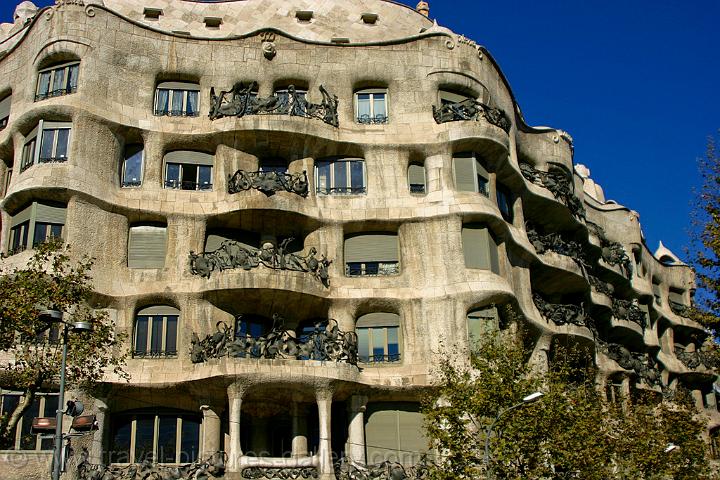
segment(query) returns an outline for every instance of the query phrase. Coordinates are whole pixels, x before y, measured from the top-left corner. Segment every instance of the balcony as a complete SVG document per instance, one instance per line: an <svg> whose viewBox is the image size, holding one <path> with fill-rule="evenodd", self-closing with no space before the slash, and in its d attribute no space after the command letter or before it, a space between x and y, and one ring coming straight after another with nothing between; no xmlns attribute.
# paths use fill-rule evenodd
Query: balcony
<svg viewBox="0 0 720 480"><path fill-rule="evenodd" d="M70 86L70 87L51 90L43 93L35 94L35 102L51 98L62 96L78 92L77 91L77 86Z"/></svg>
<svg viewBox="0 0 720 480"><path fill-rule="evenodd" d="M511 127L511 122L503 110L497 108L493 108L483 103L470 98L457 102L444 102L442 106L438 107L433 104L433 116L437 124L458 121L479 121L482 119L508 133Z"/></svg>

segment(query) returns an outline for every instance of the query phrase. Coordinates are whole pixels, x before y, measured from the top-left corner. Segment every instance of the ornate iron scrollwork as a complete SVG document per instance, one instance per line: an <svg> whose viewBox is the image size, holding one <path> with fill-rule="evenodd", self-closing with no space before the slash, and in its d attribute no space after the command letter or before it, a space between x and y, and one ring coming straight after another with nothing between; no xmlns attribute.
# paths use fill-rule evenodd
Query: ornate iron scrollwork
<svg viewBox="0 0 720 480"><path fill-rule="evenodd" d="M547 251L551 251L560 255L567 256L573 259L579 266L587 268L589 264L586 253L579 242L565 240L560 233L555 232L544 235L538 227L530 223L526 223L526 230L528 238L538 254L542 254Z"/></svg>
<svg viewBox="0 0 720 480"><path fill-rule="evenodd" d="M608 239L604 230L601 226L591 222L587 222L588 229L599 238L601 246L601 256L606 263L619 266L626 278L630 279L632 277L633 265L623 245L618 242L615 242Z"/></svg>
<svg viewBox="0 0 720 480"><path fill-rule="evenodd" d="M606 295L611 297L614 292L614 288L612 284L603 281L597 277L589 273L587 279L588 278L589 282L594 289L598 292Z"/></svg>
<svg viewBox="0 0 720 480"><path fill-rule="evenodd" d="M243 170L238 170L228 179L228 193L233 194L252 189L256 189L268 196L270 196L280 191L285 191L299 195L306 198L308 194L308 180L306 170L299 174L294 174L270 171L268 172L259 171L253 172L247 172Z"/></svg>
<svg viewBox="0 0 720 480"><path fill-rule="evenodd" d="M539 170L527 163L524 162L519 164L520 169L522 174L525 179L534 184L545 188L550 191L555 198L568 207L573 216L582 221L586 220L586 212L582 203L574 194L574 187L572 176L564 169L558 166L551 166L547 172Z"/></svg>
<svg viewBox="0 0 720 480"><path fill-rule="evenodd" d="M612 300L612 309L613 315L616 319L634 322L641 326L644 330L647 326L647 317L644 311L640 307L637 299L625 300L614 298Z"/></svg>
<svg viewBox="0 0 720 480"><path fill-rule="evenodd" d="M142 463L123 466L110 466L90 464L88 459L89 455L87 449L83 448L80 461L77 467L77 480L121 480L154 479L199 480L223 477L225 473L226 452L218 452L206 460L185 465L169 466L154 464L148 461Z"/></svg>
<svg viewBox="0 0 720 480"><path fill-rule="evenodd" d="M242 470L241 475L243 479L254 480L302 480L319 478L318 472L316 467L249 467Z"/></svg>
<svg viewBox="0 0 720 480"><path fill-rule="evenodd" d="M472 99L466 99L462 101L454 103L447 103L439 107L433 105L433 116L437 124L455 121L467 120L478 121L483 118L489 123L500 128L508 134L511 127L511 122L504 111L498 108L494 108L476 100Z"/></svg>
<svg viewBox="0 0 720 480"><path fill-rule="evenodd" d="M250 270L261 265L271 269L296 271L310 273L325 286L329 286L328 266L333 262L324 256L316 258L317 251L315 247L311 247L307 255L303 256L287 252L287 246L294 238L287 238L277 246L268 243L260 249L247 246L233 240L225 240L216 251L197 254L192 250L189 255L190 269L192 274L208 278L213 271L241 268L245 270Z"/></svg>
<svg viewBox="0 0 720 480"><path fill-rule="evenodd" d="M709 349L713 347L703 345L702 349L691 352L687 352L684 347L676 346L674 350L676 357L689 369L694 370L701 366L701 365L709 369L716 369L720 368L720 359L717 354L713 354Z"/></svg>
<svg viewBox="0 0 720 480"><path fill-rule="evenodd" d="M586 315L582 305L568 304L557 304L549 303L538 294L534 292L533 297L533 301L543 317L547 320L552 320L557 326L571 324L578 326L586 326Z"/></svg>
<svg viewBox="0 0 720 480"><path fill-rule="evenodd" d="M647 353L632 352L624 346L619 344L602 342L598 340L597 345L598 350L604 353L610 358L618 363L623 369L634 371L637 376L648 385L663 387L661 374L658 368L657 362Z"/></svg>
<svg viewBox="0 0 720 480"><path fill-rule="evenodd" d="M272 359L281 358L290 359L330 361L357 365L358 357L358 341L355 332L341 332L335 320L317 323L311 333L305 332L302 336L298 337L282 327L283 319L278 315L274 315L274 327L268 334L258 337L247 335L240 335L224 322L219 322L216 326L217 331L201 340L195 332L192 336L190 354L192 363L202 363L211 358L231 357L236 358L259 358ZM235 322L240 321L242 316L238 316Z"/></svg>
<svg viewBox="0 0 720 480"><path fill-rule="evenodd" d="M682 317L686 318L690 318L690 314L691 308L685 305L671 301L669 303L670 310L675 314Z"/></svg>
<svg viewBox="0 0 720 480"><path fill-rule="evenodd" d="M315 118L335 127L339 126L337 110L338 102L337 96L331 94L321 85L319 89L323 98L320 104L310 103L305 99L305 95L298 92L292 84L287 89L287 95L275 95L268 97L258 97L254 92L257 85L255 81L247 85L240 83L234 85L230 91L222 91L216 96L214 86L210 91L211 103L209 118L213 120L225 117L241 117L249 115L282 115L299 116L309 118Z"/></svg>
<svg viewBox="0 0 720 480"><path fill-rule="evenodd" d="M386 461L376 465L364 465L344 459L335 464L335 475L338 480L425 480L430 478L430 467L431 463L424 454L419 463L413 466L408 467L396 462Z"/></svg>

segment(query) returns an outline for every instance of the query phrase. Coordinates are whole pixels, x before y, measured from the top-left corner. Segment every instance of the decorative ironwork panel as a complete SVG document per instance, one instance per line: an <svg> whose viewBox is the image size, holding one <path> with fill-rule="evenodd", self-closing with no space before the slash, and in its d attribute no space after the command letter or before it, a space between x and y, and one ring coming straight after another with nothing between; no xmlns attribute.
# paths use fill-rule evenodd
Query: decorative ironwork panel
<svg viewBox="0 0 720 480"><path fill-rule="evenodd" d="M670 310L677 315L686 318L690 318L690 307L679 303L670 301L669 304Z"/></svg>
<svg viewBox="0 0 720 480"><path fill-rule="evenodd" d="M606 295L607 296L611 296L614 292L614 288L612 284L603 281L597 277L591 274L588 274L588 279L592 287L598 292Z"/></svg>
<svg viewBox="0 0 720 480"><path fill-rule="evenodd" d="M270 269L296 271L310 273L325 286L329 286L328 266L333 262L324 256L316 258L317 251L315 247L311 247L308 254L304 256L287 252L287 245L295 239L289 238L284 240L277 246L268 244L260 249L246 246L231 240L225 240L216 251L197 254L192 250L189 255L190 270L192 274L209 278L212 272L241 268L245 270L251 270L262 265Z"/></svg>
<svg viewBox="0 0 720 480"><path fill-rule="evenodd" d="M587 222L588 229L599 238L601 246L601 255L604 261L611 265L616 265L620 267L624 275L629 279L632 277L633 265L623 245L618 242L615 242L608 239L604 230L601 226L591 222Z"/></svg>
<svg viewBox="0 0 720 480"><path fill-rule="evenodd" d="M360 124L387 124L389 120L388 116L380 114L372 116L367 114L357 116L357 122Z"/></svg>
<svg viewBox="0 0 720 480"><path fill-rule="evenodd" d="M230 357L237 358L292 359L330 361L357 365L358 357L358 340L355 332L341 332L335 320L317 323L312 332L305 332L300 338L282 327L283 318L276 314L273 329L268 334L257 337L242 335L224 322L219 322L216 326L217 331L201 340L195 332L192 336L190 354L192 363L202 363L212 358ZM236 320L240 320L243 316L238 316Z"/></svg>
<svg viewBox="0 0 720 480"><path fill-rule="evenodd" d="M226 454L222 452L217 452L207 460L184 465L170 466L154 464L148 461L142 463L123 466L110 466L90 464L88 460L89 455L87 449L83 448L80 461L77 467L77 480L118 480L161 479L190 480L216 478L223 477L225 473Z"/></svg>
<svg viewBox="0 0 720 480"><path fill-rule="evenodd" d="M580 243L575 241L568 241L562 238L561 234L555 233L543 234L539 228L530 223L526 223L526 231L529 240L539 255L547 251L551 251L560 255L571 257L579 266L589 268L589 262L585 251Z"/></svg>
<svg viewBox="0 0 720 480"><path fill-rule="evenodd" d="M241 474L243 479L254 480L304 480L314 478L319 478L318 472L316 467L249 467L242 470Z"/></svg>
<svg viewBox="0 0 720 480"><path fill-rule="evenodd" d="M247 172L243 170L238 170L235 174L229 177L228 186L228 193L233 194L252 189L256 189L268 196L270 196L280 191L285 191L299 195L306 198L308 194L308 180L306 170L299 174L295 174L275 172L271 171L267 172L258 171L254 172Z"/></svg>
<svg viewBox="0 0 720 480"><path fill-rule="evenodd" d="M633 371L642 381L651 386L658 386L663 387L661 373L654 358L646 353L632 352L624 346L616 343L607 343L597 339L597 349L602 352L615 361L624 369Z"/></svg>
<svg viewBox="0 0 720 480"><path fill-rule="evenodd" d="M293 85L288 86L286 95L275 95L267 97L258 97L255 92L257 85L256 81L245 85L238 82L230 91L222 91L217 96L213 87L210 92L211 102L209 117L212 121L224 117L241 117L249 115L280 115L299 116L309 118L315 118L335 127L339 126L337 110L338 102L337 96L330 94L322 84L319 88L323 98L320 104L309 103L305 98L304 94L299 93Z"/></svg>
<svg viewBox="0 0 720 480"><path fill-rule="evenodd" d="M489 123L500 128L508 134L511 127L511 122L504 111L500 109L491 107L483 103L473 99L467 99L460 102L452 103L447 103L439 107L433 105L433 117L438 124L449 122L466 120L477 121L484 119Z"/></svg>
<svg viewBox="0 0 720 480"><path fill-rule="evenodd" d="M586 315L582 305L567 304L555 304L547 302L539 294L535 293L533 297L534 302L543 317L547 320L551 320L557 325L562 325L571 324L579 326L586 326Z"/></svg>
<svg viewBox="0 0 720 480"><path fill-rule="evenodd" d="M674 350L676 357L689 369L694 370L701 366L710 369L716 369L720 368L720 361L717 355L715 355L710 351L710 346L702 348L693 352L687 352L682 346L676 346Z"/></svg>
<svg viewBox="0 0 720 480"><path fill-rule="evenodd" d="M431 462L427 460L427 456L423 456L419 463L413 466L408 467L396 462L386 461L380 464L374 465L364 465L344 459L335 464L335 475L338 480L425 480L430 478L430 473L429 469Z"/></svg>
<svg viewBox="0 0 720 480"><path fill-rule="evenodd" d="M613 315L616 319L634 322L641 326L644 330L647 326L647 317L644 311L640 307L637 299L625 300L614 298L612 300L612 309Z"/></svg>
<svg viewBox="0 0 720 480"><path fill-rule="evenodd" d="M573 216L580 220L585 221L586 217L586 212L582 203L574 194L574 186L572 176L562 168L555 166L550 168L547 172L539 170L527 163L520 163L519 167L524 178L534 184L545 188L551 192L555 198L567 206Z"/></svg>

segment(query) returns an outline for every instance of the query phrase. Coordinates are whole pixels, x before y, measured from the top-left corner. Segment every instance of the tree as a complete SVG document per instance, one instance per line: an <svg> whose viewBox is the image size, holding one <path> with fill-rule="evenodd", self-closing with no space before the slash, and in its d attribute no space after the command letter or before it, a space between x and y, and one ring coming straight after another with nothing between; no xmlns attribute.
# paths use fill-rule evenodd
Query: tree
<svg viewBox="0 0 720 480"><path fill-rule="evenodd" d="M582 350L557 348L550 372L540 373L528 363L529 353L524 344L521 333L508 331L490 337L475 347L469 364L460 357L443 356L439 362L437 387L424 403L428 436L440 454L437 464L431 466L430 479L484 478L488 475L483 459L486 429L503 411L522 402L525 396L539 390L544 393L543 399L501 417L490 437L490 468L498 479L601 479L702 478L707 470L706 447L702 440L703 424L693 418L694 409L681 401L617 405L609 404L598 390L595 381L595 369ZM669 453L664 450L671 443L680 447Z"/></svg>
<svg viewBox="0 0 720 480"><path fill-rule="evenodd" d="M90 322L93 328L91 332L68 335L67 385L71 386L89 388L110 371L122 376L126 375L122 368L127 354L120 351L125 336L115 334L115 324L104 311L94 309L89 305L93 295L90 273L93 261L86 257L76 261L71 259L69 247L55 239L37 246L27 265L21 268L9 268L5 258L0 266L0 350L4 363L0 365L0 383L1 387L24 392L23 396L14 411L0 418L0 449L11 444L17 423L31 406L39 391L55 388L59 373L62 350L62 334L56 340L46 331L49 326L39 319L39 310L52 308L64 312L64 321L71 323L81 321Z"/></svg>

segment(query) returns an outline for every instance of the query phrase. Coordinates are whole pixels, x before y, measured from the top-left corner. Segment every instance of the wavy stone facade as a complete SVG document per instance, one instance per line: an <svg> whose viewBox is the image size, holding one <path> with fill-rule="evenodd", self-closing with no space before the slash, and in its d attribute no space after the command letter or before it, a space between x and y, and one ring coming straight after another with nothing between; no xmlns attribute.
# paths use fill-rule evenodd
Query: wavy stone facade
<svg viewBox="0 0 720 480"><path fill-rule="evenodd" d="M439 26L417 11L389 1L238 0L211 4L186 0L60 0L39 12L27 1L18 8L15 25L0 25L0 109L9 108L0 137L0 178L3 182L1 244L11 263L24 264L34 241L59 234L80 254L95 256L96 307L108 310L128 337L130 383L109 376L89 404L101 427L93 436L74 439L75 454L68 463L68 478L100 478L101 464L112 464L104 478L129 478L134 464L150 458L165 464L195 463L176 475L269 478L277 474L334 479L338 456L363 464L389 458L411 466L423 449L416 403L432 382L435 355L448 345L469 346L472 334L504 326L501 305L511 305L535 340L532 362L546 369L558 344L579 344L593 350L608 396L631 395L635 388L666 392L681 384L691 389L713 428L720 424L711 371L702 349L707 334L683 315L694 289L693 271L665 249L653 255L645 245L637 213L606 199L584 166L573 164L573 140L565 131L526 126L508 83L489 52L472 41ZM43 461L13 462L14 452L1 453L2 478L45 478Z"/></svg>

